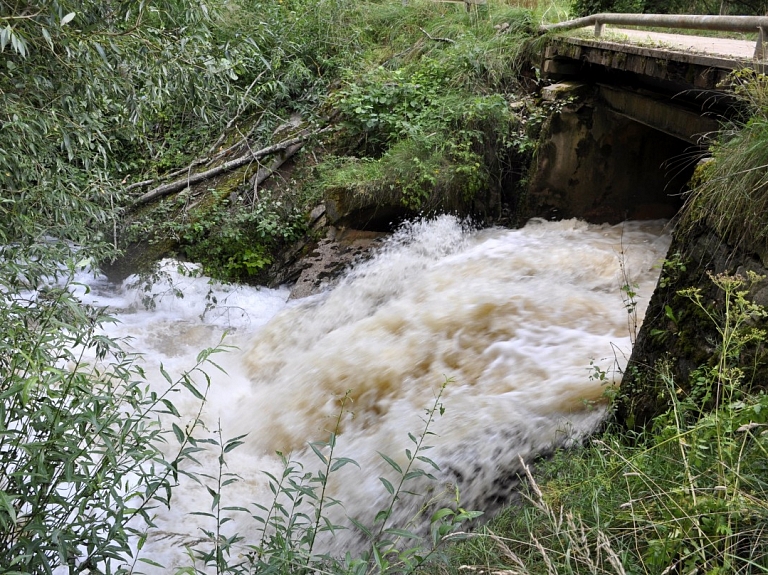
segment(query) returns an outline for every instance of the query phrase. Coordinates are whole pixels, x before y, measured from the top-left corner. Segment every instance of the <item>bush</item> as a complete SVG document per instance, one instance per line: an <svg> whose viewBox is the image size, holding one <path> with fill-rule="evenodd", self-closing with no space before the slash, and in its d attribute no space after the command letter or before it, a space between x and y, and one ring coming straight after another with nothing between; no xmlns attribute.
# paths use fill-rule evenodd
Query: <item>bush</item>
<svg viewBox="0 0 768 575"><path fill-rule="evenodd" d="M721 132L718 140L711 148L712 158L697 169L696 179L698 183L692 190L683 210L683 228L694 226L698 221L703 221L717 231L720 236L732 246L760 252L768 241L768 187L764 169L768 161L768 77L749 70L734 73L733 80L736 86L736 92L742 101L749 115L747 120Z"/></svg>
<svg viewBox="0 0 768 575"><path fill-rule="evenodd" d="M172 392L185 388L204 402L207 377L200 369L218 349L202 351L194 368L175 381L160 368L168 384L165 390L150 389L136 358L122 351L117 343L99 334L100 325L111 320L103 311L82 304L72 293L75 267L74 263L60 273L59 283L36 286L34 291L3 293L3 304L0 308L3 336L0 340L0 563L3 573L49 573L58 567L67 567L74 572L86 569L113 570L131 554L129 539L142 536L132 519L137 518L151 526L151 509L158 505L169 505L180 464L198 449L192 436L198 420L179 422L179 415L170 399ZM179 445L170 457L165 455L165 444L175 435ZM4 270L2 280L10 279Z"/></svg>

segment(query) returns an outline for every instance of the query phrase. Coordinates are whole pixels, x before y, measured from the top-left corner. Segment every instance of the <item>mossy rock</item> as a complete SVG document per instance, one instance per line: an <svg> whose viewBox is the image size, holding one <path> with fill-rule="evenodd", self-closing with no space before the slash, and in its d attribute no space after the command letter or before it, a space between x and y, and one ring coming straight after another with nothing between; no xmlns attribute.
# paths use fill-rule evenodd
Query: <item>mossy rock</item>
<svg viewBox="0 0 768 575"><path fill-rule="evenodd" d="M679 398L691 393L691 376L702 366L712 367L718 358L719 346L722 337L713 321L690 299L679 292L691 288L700 288L703 302L714 316L724 315L724 294L713 282L710 276L725 273L746 276L749 271L766 277L768 272L756 256L728 246L712 231L700 224L684 233L676 232L656 289L650 302L621 386L615 412L617 422L630 428L644 426L656 416L668 410L671 405L669 375L674 383L674 392ZM737 365L745 372L744 385L749 385L752 391L768 390L768 351L763 343L743 349ZM762 306L768 305L768 280L763 279L752 286L747 298ZM756 319L751 327L768 330L768 320Z"/></svg>

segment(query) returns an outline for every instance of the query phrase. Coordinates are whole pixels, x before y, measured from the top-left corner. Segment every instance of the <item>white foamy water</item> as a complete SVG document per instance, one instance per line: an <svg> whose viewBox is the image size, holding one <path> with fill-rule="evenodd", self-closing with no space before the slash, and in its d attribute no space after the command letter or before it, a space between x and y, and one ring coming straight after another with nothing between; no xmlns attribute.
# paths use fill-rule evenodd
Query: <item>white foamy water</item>
<svg viewBox="0 0 768 575"><path fill-rule="evenodd" d="M326 440L339 419L336 457L350 457L361 466L348 465L330 477L329 492L345 505L329 509L335 522L348 523L345 514L369 525L390 499L379 477L397 484L398 477L376 452L383 452L405 467L405 448L414 449L408 433L418 436L424 431L423 418L447 379L440 401L445 411L430 427L428 456L440 466L435 482L417 479L409 487L420 496L402 496L391 523L402 528L426 500L443 492L449 502L458 490L463 508L492 512L514 495L519 455L528 460L589 433L602 417L603 383L590 378L592 361L612 377L625 365L631 346L619 264L622 259L637 293L640 318L651 295L670 240L661 222L631 222L615 227L590 225L574 220L559 222L532 221L522 230L470 231L448 216L412 224L395 235L373 259L355 268L333 291L287 304L288 291L209 285L206 279L181 276L168 261L164 271L184 297L174 297L168 283L159 282L152 288L160 297L154 310L143 309L141 289L95 282L85 299L112 307L121 323L108 329L111 336L130 336L132 348L144 354L149 376L161 362L170 373L190 368L199 350L217 344L225 330L232 331L226 342L239 348L215 358L228 374L209 369L213 384L202 417L211 431L220 423L225 438L248 433L245 444L227 454L228 470L241 478L223 490L222 505L253 508L254 502L269 506L271 495L264 471L280 475L279 451L316 470L321 465L306 443ZM205 489L185 480L177 491L171 511L158 511L157 528L142 553L169 568L190 564L181 545L196 541L213 523L189 512L210 511L211 498ZM320 541L323 548L336 553L362 545L356 529ZM233 513L226 530L253 537L260 527L244 513ZM175 403L190 419L198 411L195 400L180 395ZM200 458L205 473L217 474L216 453Z"/></svg>

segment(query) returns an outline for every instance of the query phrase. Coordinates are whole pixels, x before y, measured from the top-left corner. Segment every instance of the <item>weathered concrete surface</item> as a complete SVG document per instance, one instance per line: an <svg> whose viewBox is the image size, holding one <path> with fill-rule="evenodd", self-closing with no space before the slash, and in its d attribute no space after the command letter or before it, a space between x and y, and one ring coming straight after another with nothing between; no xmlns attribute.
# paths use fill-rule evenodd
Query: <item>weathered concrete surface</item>
<svg viewBox="0 0 768 575"><path fill-rule="evenodd" d="M614 111L630 119L674 137L696 145L700 144L702 140L719 131L721 123L715 118L676 104L672 100L655 97L633 91L602 85L599 89L600 100L604 102Z"/></svg>
<svg viewBox="0 0 768 575"><path fill-rule="evenodd" d="M753 60L755 42L621 29L609 29L599 38L583 34L579 36L562 35L553 38L545 50L541 68L544 77L556 80L590 72L589 68L599 67L605 71L630 73L642 77L646 83L664 83L672 91L699 90L717 91L722 83L733 70L749 67L764 73L767 63Z"/></svg>
<svg viewBox="0 0 768 575"><path fill-rule="evenodd" d="M526 198L526 215L554 219L577 217L596 223L617 223L626 219L672 218L681 205L680 197L693 170L693 164L669 162L685 153L690 146L681 140L647 127L611 110L598 99L596 91L592 97L567 104L549 118L543 128L535 166Z"/></svg>
<svg viewBox="0 0 768 575"><path fill-rule="evenodd" d="M711 319L679 291L690 288L700 288L703 302L715 317L724 317L724 294L713 283L709 274L737 274L746 277L749 270L766 277L768 271L755 254L729 246L702 224L693 229L676 233L656 289L651 298L621 386L616 414L617 421L629 427L641 427L671 406L671 392L681 400L692 391L691 373L702 365L711 367L717 363L721 337ZM744 370L744 384L754 390L768 389L768 351L763 343L746 346L738 356L738 366ZM748 299L768 308L768 280L763 279L750 288ZM766 330L768 326L766 319L753 318L749 326Z"/></svg>
<svg viewBox="0 0 768 575"><path fill-rule="evenodd" d="M708 56L716 56L721 59L752 62L755 50L755 41L726 38L710 37L690 34L675 34L605 26L603 32L603 37L617 41L625 41L637 45L670 51L681 52L701 58Z"/></svg>

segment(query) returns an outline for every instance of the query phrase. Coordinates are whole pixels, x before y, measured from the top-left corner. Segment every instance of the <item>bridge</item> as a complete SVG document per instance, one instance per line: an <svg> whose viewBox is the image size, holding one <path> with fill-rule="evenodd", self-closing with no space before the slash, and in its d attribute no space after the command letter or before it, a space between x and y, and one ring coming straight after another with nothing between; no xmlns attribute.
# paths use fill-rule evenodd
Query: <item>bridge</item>
<svg viewBox="0 0 768 575"><path fill-rule="evenodd" d="M619 221L628 217L671 217L680 207L687 183L711 136L718 133L724 121L738 114L738 106L728 85L731 72L747 67L763 74L767 69L768 17L601 14L543 27L542 32L551 32L538 67L543 78L555 84L543 89L543 96L562 110L548 122L530 192L529 204L533 214L548 217L583 217L596 221ZM751 32L755 39L718 38L643 30L635 27L680 28L707 31Z"/></svg>

